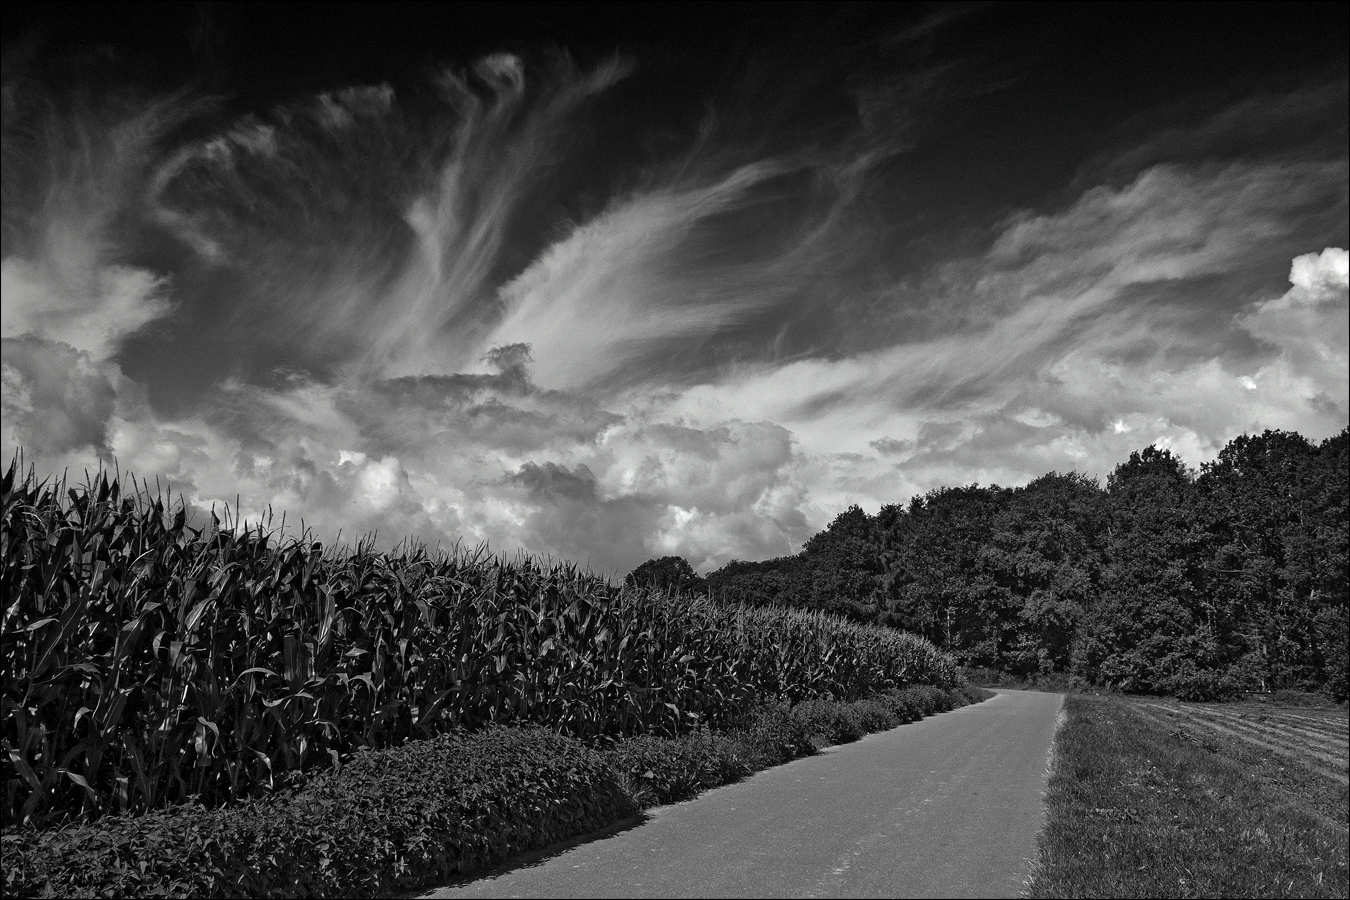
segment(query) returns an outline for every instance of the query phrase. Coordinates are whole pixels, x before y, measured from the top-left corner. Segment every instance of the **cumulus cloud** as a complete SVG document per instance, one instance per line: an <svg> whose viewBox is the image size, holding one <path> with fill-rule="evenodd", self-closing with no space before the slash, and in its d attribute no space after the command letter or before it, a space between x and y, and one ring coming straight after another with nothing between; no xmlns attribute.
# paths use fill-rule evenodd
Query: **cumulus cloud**
<svg viewBox="0 0 1350 900"><path fill-rule="evenodd" d="M23 445L39 457L63 460L71 453L90 450L96 457L106 457L109 448L107 430L115 408L115 390L107 372L86 353L66 344L49 342L30 335L0 340L3 356L3 426L3 438L6 449Z"/></svg>
<svg viewBox="0 0 1350 900"><path fill-rule="evenodd" d="M946 484L1024 482L1054 468L1103 476L1131 450L1161 442L1198 464L1240 431L1282 426L1319 438L1343 427L1346 415L1346 250L1310 242L1309 209L1345 216L1345 159L1322 156L1165 160L1155 147L1131 176L1084 186L1061 202L1008 214L968 252L899 273L881 258L904 215L885 188L916 140L923 97L926 79L842 91L858 103L853 125L816 132L802 146L725 142L728 127L713 120L679 158L604 185L585 208L559 206L579 165L572 154L600 100L635 71L621 59L584 72L562 59L537 72L510 56L495 56L440 78L435 98L409 103L385 85L334 91L171 138L168 124L194 112L181 101L120 106L101 117L47 107L45 127L6 132L2 439L48 468L107 460L166 483L200 509L228 505L242 521L265 521L270 510L323 535L472 543L574 559L619 576L650 556L684 555L699 569L790 553L852 502L873 509ZM46 167L32 167L31 134L57 135Z"/></svg>
<svg viewBox="0 0 1350 900"><path fill-rule="evenodd" d="M1344 162L1151 168L1122 188L1093 187L1059 212L1016 215L1007 220L983 256L951 263L930 282L931 334L914 340L898 333L892 346L840 359L821 357L748 368L727 379L682 390L664 404L669 413L704 422L757 414L792 431L816 501L888 503L947 483L1022 483L1054 468L1103 476L1133 449L1159 442L1198 465L1241 432L1284 427L1322 438L1345 424L1344 253L1335 249L1294 259L1291 291L1276 300L1250 303L1252 263L1299 234L1298 210L1319 203L1344 206Z"/></svg>
<svg viewBox="0 0 1350 900"><path fill-rule="evenodd" d="M87 355L93 362L106 363L115 356L123 340L169 311L163 279L143 270L117 265L106 265L95 259L71 272L66 255L75 251L68 246L45 248L43 260L33 261L19 258L5 259L0 265L0 294L3 298L3 337L28 336L71 347ZM68 235L63 244L73 240Z"/></svg>
<svg viewBox="0 0 1350 900"><path fill-rule="evenodd" d="M1350 284L1347 274L1347 250L1340 248L1326 248L1320 253L1305 254L1294 259L1289 276L1292 288L1279 298L1257 304L1249 313L1238 317L1239 324L1259 340L1275 349L1275 355L1243 378L1243 387L1308 425L1325 420L1345 420L1350 409L1347 397L1350 390Z"/></svg>

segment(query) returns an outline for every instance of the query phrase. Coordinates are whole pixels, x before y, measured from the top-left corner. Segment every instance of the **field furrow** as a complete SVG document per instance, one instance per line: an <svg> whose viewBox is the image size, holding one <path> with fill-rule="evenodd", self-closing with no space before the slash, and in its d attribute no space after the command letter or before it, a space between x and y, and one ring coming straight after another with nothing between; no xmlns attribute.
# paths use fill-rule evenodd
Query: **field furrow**
<svg viewBox="0 0 1350 900"><path fill-rule="evenodd" d="M1243 705L1219 706L1204 704L1174 703L1174 708L1197 714L1215 717L1226 720L1238 720L1254 724L1268 725L1304 732L1321 739L1330 739L1341 743L1345 738L1350 724L1344 714L1334 710L1323 716L1312 716Z"/></svg>
<svg viewBox="0 0 1350 900"><path fill-rule="evenodd" d="M1343 735L1350 726L1350 718L1345 711L1332 710L1320 715L1303 714L1286 712L1277 713L1282 719L1296 720L1310 724L1337 728Z"/></svg>
<svg viewBox="0 0 1350 900"><path fill-rule="evenodd" d="M1290 729L1298 729L1330 741L1345 743L1350 737L1346 732L1346 722L1327 722L1326 725L1313 725L1300 719L1289 719L1280 717L1269 720ZM1261 722L1261 718L1254 721Z"/></svg>
<svg viewBox="0 0 1350 900"><path fill-rule="evenodd" d="M1324 734L1343 738L1347 737L1347 729L1350 729L1350 722L1344 712L1332 710L1325 715L1317 716L1241 706L1214 710L1215 714L1238 716L1251 721L1273 721L1293 727L1298 727Z"/></svg>
<svg viewBox="0 0 1350 900"><path fill-rule="evenodd" d="M1322 754L1311 754L1306 750L1294 750L1285 745L1278 744L1247 731L1241 731L1200 716L1188 714L1185 710L1158 703L1142 703L1138 705L1160 711L1165 714L1157 718L1175 725L1180 722L1205 728L1267 750L1293 761L1315 773L1343 785L1350 785L1350 777L1338 770L1336 760L1327 758Z"/></svg>
<svg viewBox="0 0 1350 900"><path fill-rule="evenodd" d="M1315 730L1300 724L1289 722L1281 718L1263 718L1257 719L1239 714L1227 714L1216 711L1210 714L1224 722L1238 722L1248 727L1261 729L1283 734L1334 750L1346 746L1345 734L1338 734L1329 730Z"/></svg>
<svg viewBox="0 0 1350 900"><path fill-rule="evenodd" d="M1334 736L1289 726L1271 721L1255 721L1232 714L1227 714L1216 711L1204 710L1195 714L1197 715L1244 732L1266 737L1271 740L1281 740L1291 746L1303 746L1313 752L1326 755L1330 760L1345 760L1344 742Z"/></svg>

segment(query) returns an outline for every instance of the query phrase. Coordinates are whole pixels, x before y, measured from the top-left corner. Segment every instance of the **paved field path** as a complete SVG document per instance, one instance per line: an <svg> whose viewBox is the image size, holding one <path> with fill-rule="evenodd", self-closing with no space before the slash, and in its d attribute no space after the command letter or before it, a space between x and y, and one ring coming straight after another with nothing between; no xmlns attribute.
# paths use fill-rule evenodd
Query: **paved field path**
<svg viewBox="0 0 1350 900"><path fill-rule="evenodd" d="M1034 857L1047 777L1046 767L1062 695L1002 690L997 697L759 773L739 783L708 791L694 800L655 809L637 826L562 850L524 858L509 870L421 894L426 898L483 897L1014 897L1020 893Z"/></svg>

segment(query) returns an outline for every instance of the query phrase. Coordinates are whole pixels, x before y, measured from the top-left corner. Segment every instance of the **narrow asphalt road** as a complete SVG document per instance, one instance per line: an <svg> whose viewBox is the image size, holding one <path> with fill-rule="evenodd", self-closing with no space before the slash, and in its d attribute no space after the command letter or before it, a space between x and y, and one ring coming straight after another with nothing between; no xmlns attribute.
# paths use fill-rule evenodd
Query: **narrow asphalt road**
<svg viewBox="0 0 1350 900"><path fill-rule="evenodd" d="M991 700L913 723L759 773L739 783L709 791L693 800L651 810L640 825L557 852L526 858L509 870L421 894L422 898L509 897L1016 897L1021 891L1035 856L1050 751L1062 695L1002 690Z"/></svg>

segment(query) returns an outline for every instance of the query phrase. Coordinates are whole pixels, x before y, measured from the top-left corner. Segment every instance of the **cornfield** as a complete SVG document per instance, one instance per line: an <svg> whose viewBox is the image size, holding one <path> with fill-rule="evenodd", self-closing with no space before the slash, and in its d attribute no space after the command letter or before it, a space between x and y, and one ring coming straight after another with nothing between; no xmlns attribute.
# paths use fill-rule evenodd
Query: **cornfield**
<svg viewBox="0 0 1350 900"><path fill-rule="evenodd" d="M725 725L763 699L853 698L912 683L954 683L953 661L918 637L797 610L736 607L662 592L623 590L571 564L543 564L522 555L511 561L480 551L431 552L408 543L391 553L376 553L368 542L340 552L310 540L248 527L222 528L214 513L204 528L192 528L181 500L175 508L133 481L101 473L80 489L43 481L11 464L3 478L0 584L3 588L3 825L52 825L112 811L136 812L194 799L212 806L271 791L362 748L391 746L461 727L476 729L494 722L536 723L589 740L645 732L670 735L698 724Z"/></svg>

